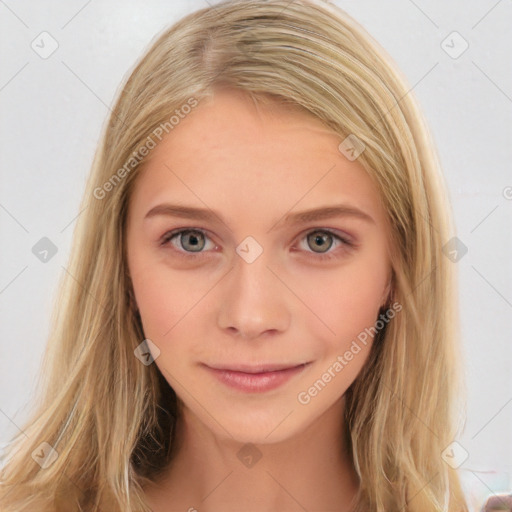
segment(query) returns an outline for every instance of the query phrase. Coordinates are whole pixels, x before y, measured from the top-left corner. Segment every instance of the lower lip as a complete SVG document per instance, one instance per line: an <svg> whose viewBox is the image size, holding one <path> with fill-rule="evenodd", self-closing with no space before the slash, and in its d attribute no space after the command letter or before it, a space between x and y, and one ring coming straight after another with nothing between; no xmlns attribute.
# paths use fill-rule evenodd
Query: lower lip
<svg viewBox="0 0 512 512"><path fill-rule="evenodd" d="M242 392L251 393L259 393L269 391L277 388L287 382L294 376L302 372L308 364L282 370L258 373L249 373L226 370L220 370L207 367L220 381L230 387Z"/></svg>

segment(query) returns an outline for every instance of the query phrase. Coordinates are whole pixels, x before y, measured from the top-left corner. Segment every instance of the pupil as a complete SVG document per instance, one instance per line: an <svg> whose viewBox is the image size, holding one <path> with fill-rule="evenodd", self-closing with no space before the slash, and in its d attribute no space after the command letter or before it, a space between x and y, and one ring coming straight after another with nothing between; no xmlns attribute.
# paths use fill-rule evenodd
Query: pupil
<svg viewBox="0 0 512 512"><path fill-rule="evenodd" d="M196 236L198 235L188 233L184 233L184 236L188 237L188 242L182 245L186 248L187 248L187 244L191 247L188 247L195 251L196 252L202 248L199 245L200 237Z"/></svg>
<svg viewBox="0 0 512 512"><path fill-rule="evenodd" d="M332 240L331 243L326 242L326 237L330 237L330 235L328 234L321 235L315 234L317 235L312 235L314 242L319 248L324 250L318 251L319 252L325 252L331 247L332 243Z"/></svg>

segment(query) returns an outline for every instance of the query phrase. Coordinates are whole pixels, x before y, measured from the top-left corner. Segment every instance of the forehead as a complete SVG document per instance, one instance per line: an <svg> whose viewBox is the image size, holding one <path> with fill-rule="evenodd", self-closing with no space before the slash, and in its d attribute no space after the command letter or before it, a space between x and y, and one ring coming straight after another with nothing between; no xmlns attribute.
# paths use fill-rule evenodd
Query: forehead
<svg viewBox="0 0 512 512"><path fill-rule="evenodd" d="M149 208L160 202L178 199L189 204L226 211L227 216L235 212L261 216L266 212L278 214L293 208L302 209L345 201L377 217L383 215L378 192L366 171L357 161L350 161L337 149L343 138L331 130L318 119L299 109L274 103L255 105L248 96L240 92L221 90L212 97L201 101L149 154L138 177L133 196L134 208Z"/></svg>

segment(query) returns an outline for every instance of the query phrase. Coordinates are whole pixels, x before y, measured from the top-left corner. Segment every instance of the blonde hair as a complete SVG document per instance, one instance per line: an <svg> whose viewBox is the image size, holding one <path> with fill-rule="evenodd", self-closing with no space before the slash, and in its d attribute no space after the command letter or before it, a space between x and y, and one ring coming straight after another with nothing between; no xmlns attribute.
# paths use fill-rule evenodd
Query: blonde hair
<svg viewBox="0 0 512 512"><path fill-rule="evenodd" d="M300 108L324 122L330 129L365 149L357 158L378 186L392 226L393 268L393 298L403 309L374 342L370 359L346 395L346 415L354 464L360 479L357 511L467 511L456 471L443 461L442 452L458 435L457 400L462 389L459 362L459 326L454 265L443 253L443 246L453 235L452 216L435 147L409 85L386 53L357 22L335 5L313 0L230 0L189 14L159 35L124 84L105 128L82 201L68 269L62 276L41 376L45 377L31 418L6 452L9 456L1 473L0 502L2 512L41 511L148 511L142 485L155 477L171 460L176 412L176 396L155 365L142 365L133 352L145 337L140 318L133 307L131 282L126 261L125 222L129 197L145 158L140 156L162 129L170 133L178 121L221 84L245 91L255 102L268 101ZM42 447L47 442L59 456L43 470L31 455Z"/></svg>

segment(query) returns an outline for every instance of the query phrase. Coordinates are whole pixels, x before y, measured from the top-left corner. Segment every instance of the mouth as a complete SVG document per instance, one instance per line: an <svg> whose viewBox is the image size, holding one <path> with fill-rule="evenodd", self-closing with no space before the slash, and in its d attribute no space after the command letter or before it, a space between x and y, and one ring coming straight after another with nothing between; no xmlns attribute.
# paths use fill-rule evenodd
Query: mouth
<svg viewBox="0 0 512 512"><path fill-rule="evenodd" d="M261 393L275 389L286 383L293 377L301 373L311 362L296 364L261 364L255 365L239 364L238 365L202 365L223 384L235 390L247 393Z"/></svg>

